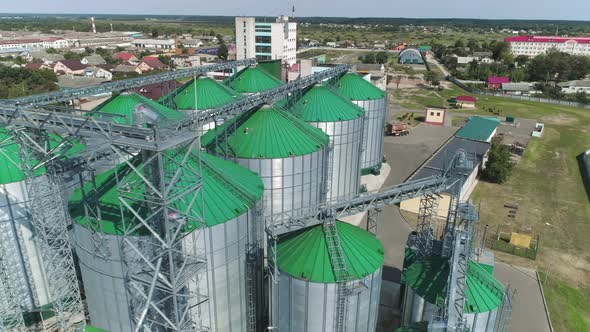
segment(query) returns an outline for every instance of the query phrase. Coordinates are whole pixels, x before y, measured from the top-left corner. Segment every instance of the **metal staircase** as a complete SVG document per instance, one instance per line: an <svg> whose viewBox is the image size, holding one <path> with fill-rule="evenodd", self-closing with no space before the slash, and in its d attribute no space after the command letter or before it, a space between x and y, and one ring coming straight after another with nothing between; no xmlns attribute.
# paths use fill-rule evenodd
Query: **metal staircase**
<svg viewBox="0 0 590 332"><path fill-rule="evenodd" d="M419 259L429 256L432 252L434 236L433 231L434 225L433 225L436 212L438 208L439 196L433 194L429 194L421 197L420 202L418 220L416 231L417 232L416 241L417 250L416 254Z"/></svg>
<svg viewBox="0 0 590 332"><path fill-rule="evenodd" d="M345 259L343 250L341 246L335 218L328 218L323 224L324 235L333 272L336 280L337 294L337 298L335 311L336 317L335 331L340 332L344 331L346 324L347 297L350 293L347 283L350 279Z"/></svg>

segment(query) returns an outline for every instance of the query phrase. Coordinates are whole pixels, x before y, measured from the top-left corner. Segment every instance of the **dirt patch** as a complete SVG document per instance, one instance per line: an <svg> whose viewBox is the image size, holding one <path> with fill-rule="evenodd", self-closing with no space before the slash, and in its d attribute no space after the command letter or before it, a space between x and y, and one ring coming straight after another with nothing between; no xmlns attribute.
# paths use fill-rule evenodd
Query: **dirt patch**
<svg viewBox="0 0 590 332"><path fill-rule="evenodd" d="M566 115L561 114L559 115L549 116L545 116L541 118L541 121L546 123L550 123L558 125L566 125L574 123L576 123L578 120L574 117Z"/></svg>
<svg viewBox="0 0 590 332"><path fill-rule="evenodd" d="M579 256L551 250L544 252L541 259L549 263L549 274L555 274L564 279L568 280L581 287L590 287L590 262Z"/></svg>

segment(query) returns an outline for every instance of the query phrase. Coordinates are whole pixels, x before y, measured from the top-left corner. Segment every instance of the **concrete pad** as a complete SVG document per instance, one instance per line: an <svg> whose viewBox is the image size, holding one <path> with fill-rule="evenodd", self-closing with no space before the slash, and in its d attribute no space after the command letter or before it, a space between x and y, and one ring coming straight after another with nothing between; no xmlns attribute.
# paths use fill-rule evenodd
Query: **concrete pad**
<svg viewBox="0 0 590 332"><path fill-rule="evenodd" d="M504 285L516 290L516 294L513 303L513 310L510 330L516 332L522 331L551 332L548 318L545 311L543 300L535 270L516 266L500 262L496 262L494 276Z"/></svg>

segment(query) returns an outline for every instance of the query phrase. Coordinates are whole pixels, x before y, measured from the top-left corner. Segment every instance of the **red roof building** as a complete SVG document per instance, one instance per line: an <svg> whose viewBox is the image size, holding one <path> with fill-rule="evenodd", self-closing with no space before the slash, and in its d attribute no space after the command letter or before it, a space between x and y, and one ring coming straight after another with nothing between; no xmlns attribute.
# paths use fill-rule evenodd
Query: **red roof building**
<svg viewBox="0 0 590 332"><path fill-rule="evenodd" d="M487 78L487 84L489 89L493 89L496 90L501 88L503 83L509 83L510 81L509 77L508 77L491 76Z"/></svg>
<svg viewBox="0 0 590 332"><path fill-rule="evenodd" d="M142 62L138 65L138 69L142 71L143 72L151 71L152 70L158 70L167 68L167 66L163 63L156 57L149 57L149 56L143 58Z"/></svg>
<svg viewBox="0 0 590 332"><path fill-rule="evenodd" d="M83 64L78 60L62 60L57 62L53 68L54 72L58 74L77 75L84 75L84 69L88 67Z"/></svg>
<svg viewBox="0 0 590 332"><path fill-rule="evenodd" d="M456 101L459 102L467 102L474 103L478 100L475 97L463 95L461 96L456 97Z"/></svg>
<svg viewBox="0 0 590 332"><path fill-rule="evenodd" d="M168 81L146 85L139 88L133 89L138 93L152 100L157 100L164 96L169 94L181 85L175 80Z"/></svg>
<svg viewBox="0 0 590 332"><path fill-rule="evenodd" d="M117 52L113 57L113 59L117 60L121 60L124 62L137 62L138 60L138 58L134 55L132 53L126 52Z"/></svg>
<svg viewBox="0 0 590 332"><path fill-rule="evenodd" d="M590 47L588 47L590 43L590 37L571 37L549 36L514 36L505 38L505 41L510 44L511 52L515 55L524 55L532 57L545 53L551 49L556 49L559 51L572 54L590 56Z"/></svg>

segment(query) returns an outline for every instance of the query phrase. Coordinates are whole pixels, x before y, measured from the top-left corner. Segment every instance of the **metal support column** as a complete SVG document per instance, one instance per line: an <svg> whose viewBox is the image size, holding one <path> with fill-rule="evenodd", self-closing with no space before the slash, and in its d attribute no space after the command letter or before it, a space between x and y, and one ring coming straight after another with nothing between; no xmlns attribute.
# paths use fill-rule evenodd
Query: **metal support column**
<svg viewBox="0 0 590 332"><path fill-rule="evenodd" d="M367 231L375 236L377 236L382 220L382 209L380 208L375 208L377 209L372 209L368 210L367 215L367 225L366 229Z"/></svg>

